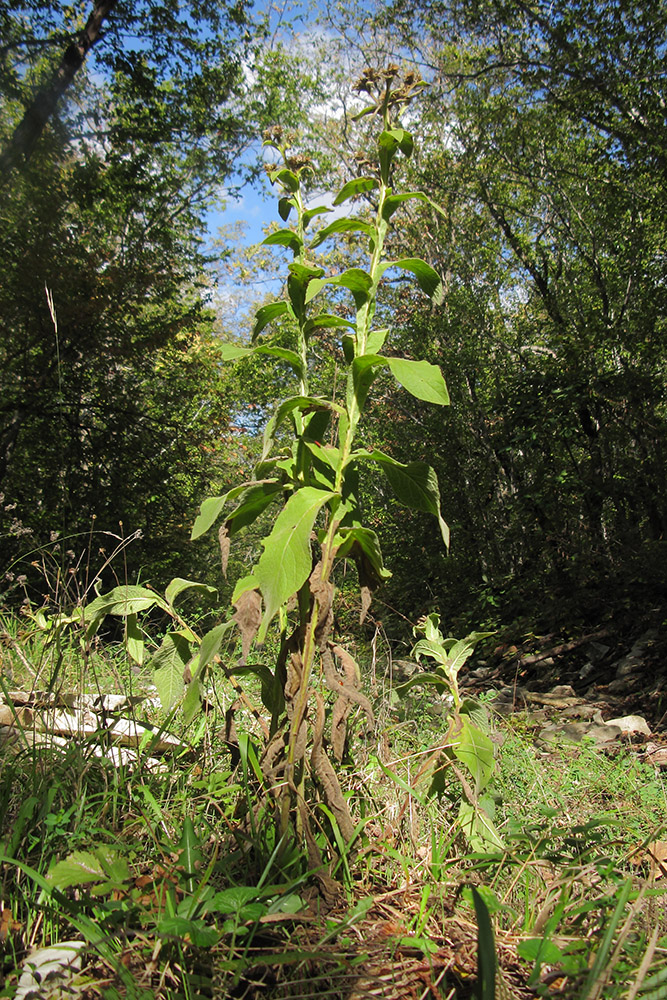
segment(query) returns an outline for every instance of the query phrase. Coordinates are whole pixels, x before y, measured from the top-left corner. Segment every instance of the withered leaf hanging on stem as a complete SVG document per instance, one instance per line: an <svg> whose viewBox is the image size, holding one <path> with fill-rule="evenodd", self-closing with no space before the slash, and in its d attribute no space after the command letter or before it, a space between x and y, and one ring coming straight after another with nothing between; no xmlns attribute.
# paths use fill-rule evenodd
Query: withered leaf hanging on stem
<svg viewBox="0 0 667 1000"><path fill-rule="evenodd" d="M335 818L342 836L349 843L354 837L355 828L345 799L342 793L338 779L323 747L323 735L325 719L325 711L324 702L320 693L316 691L316 701L317 707L313 738L313 747L311 755L311 767L321 785L325 800Z"/></svg>
<svg viewBox="0 0 667 1000"><path fill-rule="evenodd" d="M321 654L326 682L330 689L339 695L333 707L331 727L331 740L333 753L336 760L340 762L343 756L347 730L346 721L353 704L359 704L366 714L370 728L374 725L374 713L369 699L359 690L361 681L359 668L353 658L342 646L330 644ZM339 660L344 672L344 677L336 670L332 654Z"/></svg>
<svg viewBox="0 0 667 1000"><path fill-rule="evenodd" d="M360 623L363 623L370 607L373 592L379 587L382 582L382 578L378 573L376 568L364 552L360 548L352 554L356 563L358 574L361 597Z"/></svg>
<svg viewBox="0 0 667 1000"><path fill-rule="evenodd" d="M253 590L242 593L234 605L236 609L233 619L240 628L242 639L242 662L245 662L251 646L262 620L261 603L261 596L258 590Z"/></svg>
<svg viewBox="0 0 667 1000"><path fill-rule="evenodd" d="M230 552L231 540L226 524L224 522L219 529L218 536L221 558L221 564L223 576L227 578L227 569Z"/></svg>
<svg viewBox="0 0 667 1000"><path fill-rule="evenodd" d="M286 661L287 677L284 689L285 701L287 706L288 716L291 716L293 702L300 686L303 670L302 660L300 652L296 651L289 654Z"/></svg>
<svg viewBox="0 0 667 1000"><path fill-rule="evenodd" d="M309 579L309 586L313 601L317 605L318 611L317 625L315 631L315 637L318 648L322 648L330 633L333 626L333 606L334 587L332 583L323 581L321 576L322 570L322 562L318 561Z"/></svg>

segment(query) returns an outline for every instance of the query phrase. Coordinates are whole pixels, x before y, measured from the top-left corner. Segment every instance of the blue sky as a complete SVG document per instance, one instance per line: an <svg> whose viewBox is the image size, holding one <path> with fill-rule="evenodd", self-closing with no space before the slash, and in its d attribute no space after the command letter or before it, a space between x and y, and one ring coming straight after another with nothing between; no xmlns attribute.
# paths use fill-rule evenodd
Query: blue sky
<svg viewBox="0 0 667 1000"><path fill-rule="evenodd" d="M225 209L209 213L209 233L213 238L217 238L220 227L233 226L240 223L245 225L245 236L244 243L248 245L261 241L263 237L262 227L267 225L271 221L278 219L277 202L267 195L263 196L254 188L249 185L242 191L239 199L229 198Z"/></svg>

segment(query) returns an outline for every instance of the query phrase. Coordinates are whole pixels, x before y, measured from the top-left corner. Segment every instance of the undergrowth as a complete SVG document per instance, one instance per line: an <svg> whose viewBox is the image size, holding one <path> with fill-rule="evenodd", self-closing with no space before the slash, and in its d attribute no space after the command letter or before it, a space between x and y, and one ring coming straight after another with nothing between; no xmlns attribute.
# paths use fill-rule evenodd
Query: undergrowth
<svg viewBox="0 0 667 1000"><path fill-rule="evenodd" d="M357 996L370 962L394 968L392 984L382 996L412 996L398 972L407 962L430 969L431 996L468 997L476 975L477 930L472 885L492 916L500 967L497 996L628 997L645 955L642 997L660 997L660 976L667 940L660 867L652 858L665 816L665 791L659 775L630 748L604 753L587 744L540 749L521 716L491 720L498 764L492 785L494 821L505 845L502 852L471 851L458 825L456 780L447 781L437 798L426 797L428 781L414 781L426 753L441 739L443 719L426 711L423 691L415 688L397 711L379 663L382 692L374 702L379 727L359 740L340 771L343 789L354 796L364 829L356 850L342 857L328 899L316 877L305 878L297 858L279 855L273 824L256 809L259 738L251 735L258 722L247 709L247 742L231 752L225 727L225 697L211 678L206 728L171 717L167 727L178 735L183 749L156 759L139 750L135 761L124 766L93 753L93 741L72 737L63 744L32 744L29 730L4 742L0 789L4 997L14 996L21 966L30 950L75 939L87 942L81 967L60 995L114 997ZM108 666L98 675L115 694L131 670L122 647L100 647L95 655ZM51 663L50 635L39 640L24 619L5 623L11 634L31 652L31 663ZM61 693L91 665L82 652L69 648ZM34 687L33 676L12 659L13 682L19 690ZM593 980L594 958L611 928L610 944ZM250 677L244 682L249 704L257 701L256 686Z"/></svg>

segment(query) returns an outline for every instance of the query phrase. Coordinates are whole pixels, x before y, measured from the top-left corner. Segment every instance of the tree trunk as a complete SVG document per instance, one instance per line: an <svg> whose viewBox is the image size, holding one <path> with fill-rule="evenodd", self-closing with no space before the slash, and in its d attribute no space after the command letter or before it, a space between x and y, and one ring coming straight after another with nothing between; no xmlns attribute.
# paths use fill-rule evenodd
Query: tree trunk
<svg viewBox="0 0 667 1000"><path fill-rule="evenodd" d="M116 0L98 0L82 32L67 48L59 65L46 85L37 92L0 157L0 180L6 180L14 169L21 163L28 160L47 122L54 112L58 102L71 83L76 73L81 67L88 52L100 36L102 24L115 5Z"/></svg>

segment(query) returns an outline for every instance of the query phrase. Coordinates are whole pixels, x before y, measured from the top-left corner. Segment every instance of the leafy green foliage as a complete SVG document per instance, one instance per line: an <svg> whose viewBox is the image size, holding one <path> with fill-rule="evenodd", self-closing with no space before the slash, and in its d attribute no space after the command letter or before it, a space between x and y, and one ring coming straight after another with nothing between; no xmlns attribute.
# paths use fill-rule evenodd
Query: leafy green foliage
<svg viewBox="0 0 667 1000"><path fill-rule="evenodd" d="M141 2L137 4L90 4L90 13L102 17L101 29L81 65L41 116L42 134L31 143L30 156L1 171L0 248L2 332L0 336L0 495L0 563L5 567L27 555L25 573L31 600L39 600L43 589L34 555L57 531L62 539L57 571L70 604L90 594L93 575L119 541L130 537L119 579L147 578L165 582L176 573L206 572L216 556L202 544L188 565L187 526L200 498L219 489L225 477L230 408L236 388L221 374L210 299L214 265L227 251L208 240L210 213L219 206L221 186L259 169L243 151L266 123L265 115L297 105L287 93L298 77L286 56L264 50L264 16L252 23L245 5ZM10 149L20 121L35 111L35 99L68 71L70 49L77 48L88 13L56 0L43 4L30 1L19 10L5 4L0 15L0 157ZM91 570L78 589L68 574L68 550ZM258 82L256 90L241 70L244 57ZM103 587L118 582L104 564Z"/></svg>
<svg viewBox="0 0 667 1000"><path fill-rule="evenodd" d="M419 671L398 688L398 693L404 695L414 686L433 687L441 693L447 691L453 706L442 743L432 751L432 758L442 757L436 769L431 788L432 793L442 792L444 773L455 759L462 763L473 781L472 787L455 766L451 768L457 776L463 792L459 810L459 826L474 850L498 850L503 848L503 842L493 823L491 802L482 794L488 787L495 769L493 744L482 728L486 719L485 710L475 699L461 699L458 682L459 671L472 654L476 643L493 633L472 633L463 640L445 639L439 628L439 618L435 613L423 618L415 629L415 634L422 632L426 636L415 644L411 655L418 661L423 657L434 660L438 666L432 672Z"/></svg>
<svg viewBox="0 0 667 1000"><path fill-rule="evenodd" d="M395 576L386 588L387 602L415 618L435 608L448 620L459 618L461 634L481 620L491 625L537 615L546 631L564 616L595 623L613 607L641 610L654 593L664 606L667 583L657 550L664 536L667 471L661 442L665 436L664 267L656 248L664 244L665 87L664 10L659 2L632 13L616 0L600 5L584 0L565 9L541 2L523 7L493 0L471 6L447 0L425 6L403 0L376 10L375 28L396 53L415 48L435 73L419 99L419 114L411 125L419 155L401 161L402 185L425 196L403 201L403 224L394 232L390 256L399 259L422 253L445 279L446 308L426 311L418 294L394 278L385 301L392 318L392 351L415 353L448 373L448 387L456 404L445 427L436 413L395 392L382 371L382 406L369 399L365 423L376 447L397 457L415 450L436 469L456 545L445 562L425 543L427 520L387 508L378 534ZM321 141L354 151L369 166L368 115L344 134L321 130ZM384 506L382 493L363 482L365 509ZM398 614L390 628L402 629Z"/></svg>
<svg viewBox="0 0 667 1000"><path fill-rule="evenodd" d="M293 254L284 300L261 307L254 323L252 349L230 344L221 355L231 362L261 353L286 362L298 380L298 395L283 399L267 426L256 478L204 502L192 533L195 538L207 531L233 500L237 506L227 513L220 533L224 569L229 537L254 522L275 501L282 502L253 570L237 582L233 597L245 660L254 638L263 643L273 619L279 615L280 651L273 675L264 666L242 665L241 669L261 676L263 701L272 709L272 740L284 729L283 748L277 742L266 774L249 746L238 750L277 801L277 820L284 851L306 822L296 789L305 782L306 729L311 724L311 769L324 797L322 808L334 831L330 846L340 850L357 835L335 773L322 744L326 717L323 696L314 683L316 662L320 662L327 686L338 694L332 740L338 760L343 754L347 715L355 702L372 721L372 706L360 690L360 672L351 655L331 639L334 568L346 557L356 561L362 595L362 617L366 613L372 592L387 575L376 534L363 525L356 495L360 467L369 462L379 463L402 503L435 514L445 543L448 529L441 515L437 479L427 463L402 464L384 453L355 449L355 437L377 369L384 365L417 400L447 405L449 398L440 370L428 363L380 355L388 331L374 327L380 281L392 266L413 273L423 291L439 302L443 287L433 267L414 257L387 262L384 250L389 228L392 164L399 152L409 157L414 146L410 135L393 122L413 84L394 85L397 70L389 69L375 97L385 125L378 141L380 176L374 184L379 200L373 223L353 217L333 223L308 243L307 231L312 215L305 209L304 185L309 163L291 155L279 129L270 130L265 141L280 153L285 166L272 169L271 180L281 188L280 215L286 220L294 210L296 227L277 230L265 239L265 245L288 248ZM164 707L170 709L184 692L187 718L196 710L202 674L218 645L218 636L205 639L206 655L196 653L197 636L182 626L167 634L153 658L154 678ZM309 378L314 364L310 342L314 328L341 326L350 331L344 335L347 375L345 403L310 394ZM327 276L310 255L323 238L358 231L368 240L368 264ZM92 621L107 613L132 615L155 604L177 619L171 604L188 582L178 580L169 585L166 605L154 594L135 588L96 599ZM318 310L313 301L328 284L348 291L354 303L355 320L342 320ZM310 832L305 834L311 866L320 853ZM291 601L296 601L297 619L288 631L288 614ZM281 323L291 339L287 347L272 341L282 334ZM347 187L338 197L341 202L360 189ZM461 739L461 753L466 754L473 737ZM284 774L284 783L272 790L277 772Z"/></svg>
<svg viewBox="0 0 667 1000"><path fill-rule="evenodd" d="M118 890L131 877L125 857L107 848L99 848L95 851L77 851L50 867L47 879L54 888L62 889L72 886L92 884L91 892L97 895L104 895Z"/></svg>
<svg viewBox="0 0 667 1000"><path fill-rule="evenodd" d="M280 608L303 586L312 570L312 556L310 538L315 519L323 506L333 498L333 493L310 487L303 487L291 496L278 516L270 535L263 541L264 551L257 564L255 572L258 586L265 604L265 613L258 639L262 640L271 621Z"/></svg>

